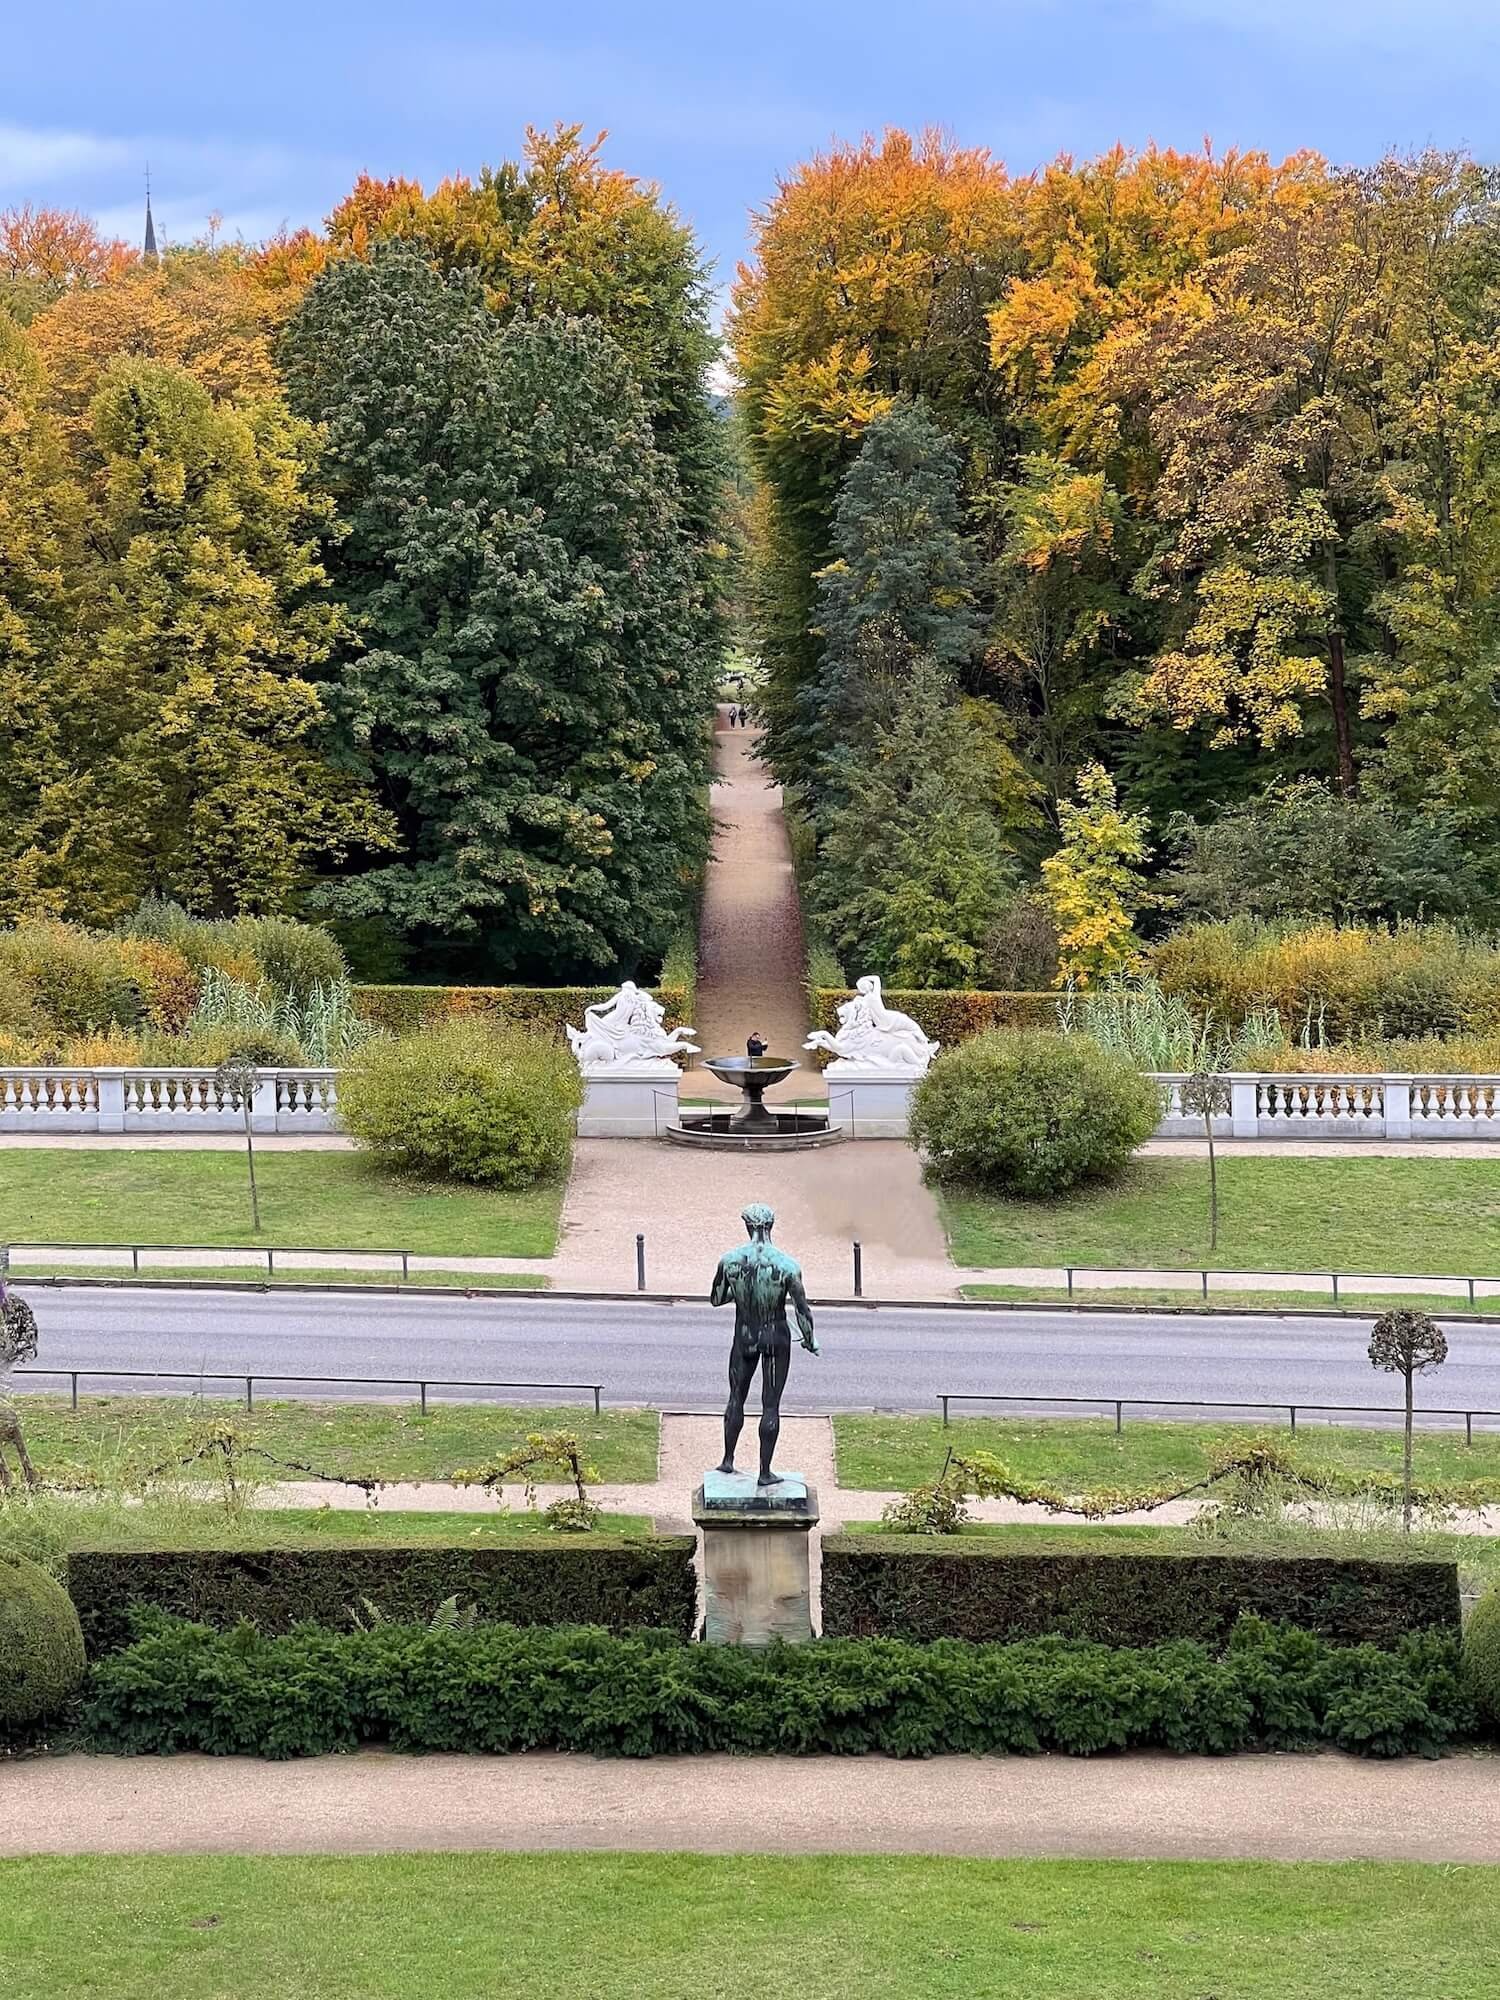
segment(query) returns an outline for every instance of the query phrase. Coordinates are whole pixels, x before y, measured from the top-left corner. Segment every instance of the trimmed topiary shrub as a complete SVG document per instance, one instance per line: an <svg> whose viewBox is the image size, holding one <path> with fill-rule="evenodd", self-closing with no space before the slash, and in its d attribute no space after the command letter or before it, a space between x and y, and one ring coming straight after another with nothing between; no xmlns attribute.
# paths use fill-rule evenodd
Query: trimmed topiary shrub
<svg viewBox="0 0 1500 2000"><path fill-rule="evenodd" d="M1009 1647L826 1640L766 1650L685 1644L661 1633L618 1638L594 1629L526 1630L447 1619L426 1627L385 1625L343 1634L306 1627L278 1639L157 1620L135 1645L97 1664L84 1726L96 1749L129 1754L195 1751L289 1759L383 1743L398 1751L504 1753L545 1748L597 1755L874 1753L901 1756L1056 1751L1080 1756L1149 1745L1196 1754L1331 1744L1362 1755L1436 1754L1473 1724L1458 1680L1458 1643L1451 1635L1412 1635L1394 1649L1331 1647L1308 1633L1245 1619L1222 1650L1185 1642L1138 1650L1047 1639Z"/></svg>
<svg viewBox="0 0 1500 2000"><path fill-rule="evenodd" d="M81 1684L86 1671L85 1648L78 1615L67 1593L43 1568L23 1559L0 1555L0 1737L22 1730L61 1712Z"/></svg>
<svg viewBox="0 0 1500 2000"><path fill-rule="evenodd" d="M1494 1585L1482 1596L1470 1616L1463 1635L1462 1669L1465 1688L1483 1724L1492 1734L1500 1735L1500 1585Z"/></svg>
<svg viewBox="0 0 1500 2000"><path fill-rule="evenodd" d="M582 1025L585 1006L611 999L616 987L516 987L359 984L354 987L354 1005L370 1025L394 1034L475 1015L533 1027L562 1041L564 1025ZM680 983L662 983L653 989L653 997L665 1008L664 1024L667 1029L690 1022L688 989Z"/></svg>
<svg viewBox="0 0 1500 2000"><path fill-rule="evenodd" d="M283 1632L304 1621L342 1628L366 1599L395 1619L428 1619L450 1596L477 1607L484 1618L519 1625L553 1625L583 1621L620 1632L645 1626L690 1634L697 1612L692 1536L642 1538L579 1534L554 1543L530 1534L509 1546L437 1546L243 1550L75 1551L67 1559L67 1581L92 1657L130 1642L132 1607L142 1606L223 1628L245 1619L266 1633Z"/></svg>
<svg viewBox="0 0 1500 2000"><path fill-rule="evenodd" d="M974 1641L1014 1641L1052 1633L1118 1645L1146 1645L1176 1638L1221 1643L1245 1613L1293 1624L1335 1643L1393 1645L1406 1633L1436 1629L1458 1637L1461 1607L1457 1567L1452 1562L1405 1562L1295 1555L1153 1553L1099 1550L1012 1551L994 1537L927 1539L859 1534L824 1538L822 1596L825 1635L927 1642L951 1637Z"/></svg>
<svg viewBox="0 0 1500 2000"><path fill-rule="evenodd" d="M576 1062L563 1043L536 1031L493 1021L459 1020L394 1039L373 1039L358 1050L340 1077L339 1121L382 1165L394 1171L512 1189L527 1188L567 1172L582 1085Z"/></svg>
<svg viewBox="0 0 1500 2000"><path fill-rule="evenodd" d="M925 1154L933 1178L967 1183L996 1193L1033 1197L1058 1195L1081 1183L1110 1178L1122 1171L1133 1151L1149 1137L1160 1117L1159 1089L1126 1060L1083 1037L1038 1031L998 1030L982 1034L940 1055L912 1094L910 1140Z"/></svg>

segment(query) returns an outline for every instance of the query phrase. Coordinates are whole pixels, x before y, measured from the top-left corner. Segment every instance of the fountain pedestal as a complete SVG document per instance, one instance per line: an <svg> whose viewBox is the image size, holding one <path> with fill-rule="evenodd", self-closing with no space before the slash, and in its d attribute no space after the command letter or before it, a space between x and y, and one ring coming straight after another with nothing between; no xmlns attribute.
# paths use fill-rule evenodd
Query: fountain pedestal
<svg viewBox="0 0 1500 2000"><path fill-rule="evenodd" d="M812 1639L809 1535L819 1519L817 1492L799 1474L785 1473L772 1487L759 1487L754 1472L727 1474L713 1469L693 1495L693 1520L703 1533L705 1584L705 1639L710 1643L761 1646L777 1640L797 1644Z"/></svg>

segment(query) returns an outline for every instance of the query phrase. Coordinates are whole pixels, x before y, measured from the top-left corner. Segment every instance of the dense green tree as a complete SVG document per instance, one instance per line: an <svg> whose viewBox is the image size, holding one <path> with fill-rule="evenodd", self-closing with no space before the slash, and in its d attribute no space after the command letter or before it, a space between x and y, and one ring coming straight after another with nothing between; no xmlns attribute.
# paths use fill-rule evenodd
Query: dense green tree
<svg viewBox="0 0 1500 2000"><path fill-rule="evenodd" d="M1185 917L1218 919L1240 916L1328 919L1341 924L1478 913L1494 896L1450 822L1436 816L1398 811L1390 803L1365 796L1352 797L1307 778L1229 807L1217 820L1203 825L1181 816L1168 827L1178 858L1164 884Z"/></svg>
<svg viewBox="0 0 1500 2000"><path fill-rule="evenodd" d="M495 321L473 276L442 276L414 246L378 244L369 259L336 261L317 279L289 327L283 354L296 407L328 428L322 471L348 529L328 558L360 640L339 650L332 697L347 742L400 826L400 858L339 886L339 906L353 917L380 917L431 959L450 955L484 971L558 976L637 967L663 952L708 840L706 745L714 662L700 650L701 602L672 464L654 443L648 411L629 364L606 333L575 319Z"/></svg>
<svg viewBox="0 0 1500 2000"><path fill-rule="evenodd" d="M973 550L962 532L957 459L942 432L921 407L902 402L872 423L840 489L832 530L834 558L819 574L816 628L824 657L818 679L801 692L796 726L772 735L771 751L787 779L809 779L832 750L869 732L872 716L885 710L910 662L926 659L954 677L972 660L978 641Z"/></svg>
<svg viewBox="0 0 1500 2000"><path fill-rule="evenodd" d="M813 892L814 907L842 961L856 973L877 972L897 986L942 988L975 984L987 939L1015 884L1015 871L994 806L993 752L977 722L955 696L951 678L931 659L917 655L908 668L901 694L867 742L851 748L838 761L840 802L827 813Z"/></svg>
<svg viewBox="0 0 1500 2000"><path fill-rule="evenodd" d="M62 771L41 798L41 815L60 830L56 856L70 915L108 922L150 895L174 898L200 913L276 910L304 886L314 866L386 838L381 814L321 755L322 701L308 674L324 661L338 625L318 559L317 537L328 511L303 486L313 437L277 400L242 408L214 404L203 387L174 365L121 359L108 372L93 407L93 444L104 469L106 497L89 530L101 560L92 617L63 672Z"/></svg>

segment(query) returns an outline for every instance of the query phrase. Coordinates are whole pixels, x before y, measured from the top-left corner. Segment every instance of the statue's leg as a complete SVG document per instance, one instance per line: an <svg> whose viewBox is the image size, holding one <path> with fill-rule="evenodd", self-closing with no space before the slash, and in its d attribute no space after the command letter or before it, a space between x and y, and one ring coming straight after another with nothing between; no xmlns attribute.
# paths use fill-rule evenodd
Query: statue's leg
<svg viewBox="0 0 1500 2000"><path fill-rule="evenodd" d="M789 1369L790 1340L788 1335L776 1339L770 1352L765 1354L762 1361L762 1410L759 1426L760 1465L758 1483L763 1486L777 1483L777 1478L770 1468L779 1434L779 1405Z"/></svg>
<svg viewBox="0 0 1500 2000"><path fill-rule="evenodd" d="M742 1353L741 1343L737 1337L731 1349L729 1365L729 1396L724 1415L724 1457L718 1469L731 1474L735 1469L734 1461L737 1444L743 1427L745 1400L754 1375L756 1360L754 1353Z"/></svg>

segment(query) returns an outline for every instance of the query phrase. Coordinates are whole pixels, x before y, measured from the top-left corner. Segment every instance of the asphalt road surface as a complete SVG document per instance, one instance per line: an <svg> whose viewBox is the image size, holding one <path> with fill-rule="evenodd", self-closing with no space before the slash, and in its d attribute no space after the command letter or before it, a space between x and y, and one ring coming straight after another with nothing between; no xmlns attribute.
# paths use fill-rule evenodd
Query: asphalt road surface
<svg viewBox="0 0 1500 2000"><path fill-rule="evenodd" d="M731 1319L702 1305L611 1300L466 1300L462 1298L54 1289L24 1286L38 1313L42 1344L35 1369L12 1374L13 1386L52 1390L67 1386L40 1370L83 1370L83 1391L191 1388L232 1393L209 1375L258 1376L257 1398L278 1394L277 1377L311 1378L279 1393L393 1397L374 1380L507 1384L495 1400L566 1403L579 1397L547 1385L599 1383L606 1403L715 1411L723 1402ZM1069 1413L1057 1398L1211 1402L1229 1416L1256 1404L1377 1406L1395 1416L1400 1407L1400 1378L1374 1372L1366 1357L1368 1322L1287 1318L1155 1316L826 1306L817 1315L821 1357L795 1351L784 1408L788 1415L854 1410L933 1411L939 1393L1016 1397L1038 1412ZM1449 1363L1418 1384L1418 1407L1500 1412L1500 1326L1449 1325ZM150 1381L111 1380L108 1371L147 1371Z"/></svg>

